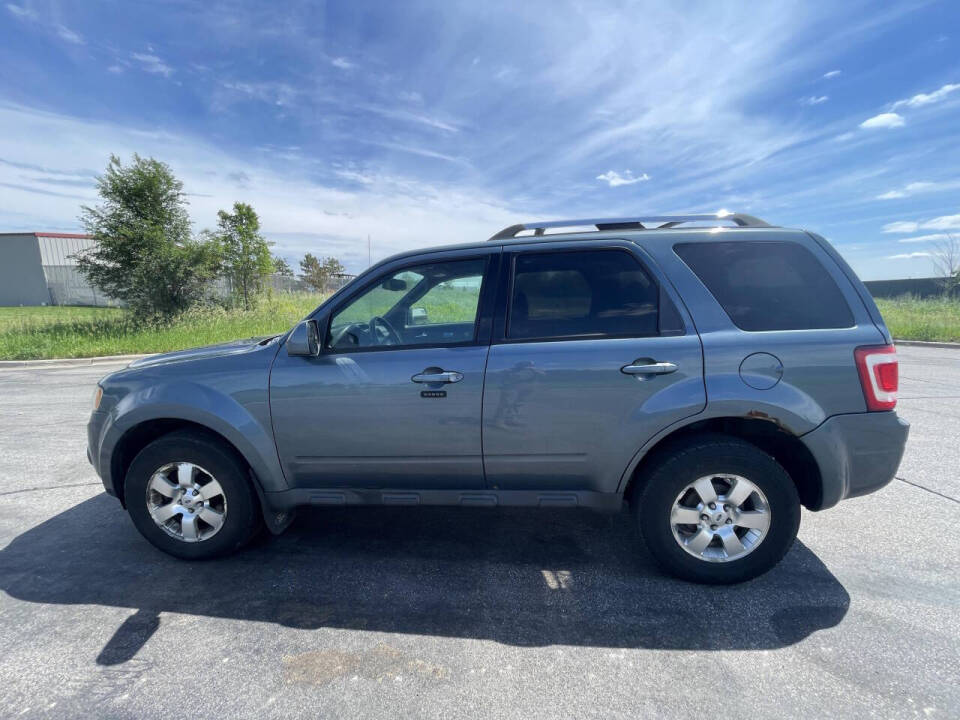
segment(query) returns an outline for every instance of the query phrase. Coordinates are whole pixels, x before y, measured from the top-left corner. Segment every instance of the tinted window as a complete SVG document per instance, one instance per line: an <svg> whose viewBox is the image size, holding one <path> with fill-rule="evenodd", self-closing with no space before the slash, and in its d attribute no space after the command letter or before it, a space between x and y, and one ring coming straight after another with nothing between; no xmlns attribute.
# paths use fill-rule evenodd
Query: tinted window
<svg viewBox="0 0 960 720"><path fill-rule="evenodd" d="M700 279L739 328L749 331L782 330L849 327L854 324L850 309L836 284L826 270L811 252L796 242L740 242L686 243L675 246L675 251Z"/></svg>
<svg viewBox="0 0 960 720"><path fill-rule="evenodd" d="M405 269L383 276L333 315L327 346L338 349L425 345L444 345L469 342L474 339L479 300L485 272L486 259L432 263Z"/></svg>
<svg viewBox="0 0 960 720"><path fill-rule="evenodd" d="M658 334L658 288L636 258L624 251L600 250L570 252L521 254L516 257L507 336L512 339L550 338L589 335L618 335L641 336Z"/></svg>

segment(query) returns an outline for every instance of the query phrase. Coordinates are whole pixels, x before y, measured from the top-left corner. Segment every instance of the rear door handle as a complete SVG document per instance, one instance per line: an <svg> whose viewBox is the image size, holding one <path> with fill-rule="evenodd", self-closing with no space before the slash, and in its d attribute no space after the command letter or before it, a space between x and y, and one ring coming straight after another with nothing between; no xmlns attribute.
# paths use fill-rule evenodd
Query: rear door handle
<svg viewBox="0 0 960 720"><path fill-rule="evenodd" d="M621 368L621 372L630 375L661 375L675 372L679 368L676 364L669 362L644 362L640 364L629 364Z"/></svg>
<svg viewBox="0 0 960 720"><path fill-rule="evenodd" d="M411 379L413 383L424 383L428 384L439 383L453 383L460 382L463 378L463 373L456 371L442 371L440 372L426 372L414 375Z"/></svg>

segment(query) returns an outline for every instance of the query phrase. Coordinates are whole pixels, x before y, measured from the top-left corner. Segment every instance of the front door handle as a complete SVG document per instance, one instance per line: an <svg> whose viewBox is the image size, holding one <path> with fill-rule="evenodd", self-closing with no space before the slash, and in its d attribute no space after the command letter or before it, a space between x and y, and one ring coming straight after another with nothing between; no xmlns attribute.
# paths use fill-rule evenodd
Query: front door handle
<svg viewBox="0 0 960 720"><path fill-rule="evenodd" d="M621 368L621 372L630 375L636 375L640 376L647 375L661 375L675 372L679 368L676 364L669 362L651 362L643 361L639 362L635 361L635 363L629 364Z"/></svg>
<svg viewBox="0 0 960 720"><path fill-rule="evenodd" d="M411 378L412 382L429 384L438 383L453 383L460 382L463 378L463 373L456 371L442 371L438 372L425 372L415 375Z"/></svg>

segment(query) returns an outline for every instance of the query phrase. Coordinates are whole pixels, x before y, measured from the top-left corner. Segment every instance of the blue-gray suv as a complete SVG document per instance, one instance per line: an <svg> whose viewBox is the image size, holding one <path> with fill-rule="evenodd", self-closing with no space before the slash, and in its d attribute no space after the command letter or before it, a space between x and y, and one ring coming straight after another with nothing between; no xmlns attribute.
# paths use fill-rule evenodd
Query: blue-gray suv
<svg viewBox="0 0 960 720"><path fill-rule="evenodd" d="M264 525L277 534L291 522L295 509L305 505L416 505L579 507L616 511L629 504L650 553L668 572L693 581L723 583L747 580L773 567L789 549L798 531L802 506L817 511L882 487L893 478L904 450L909 426L895 414L899 365L890 334L868 291L828 242L810 231L777 228L749 215L725 214L577 220L513 225L483 242L403 253L378 263L320 305L310 316L284 335L144 358L99 382L88 428L88 454L108 493L120 499L140 532L158 548L183 559L207 558L237 550Z"/></svg>

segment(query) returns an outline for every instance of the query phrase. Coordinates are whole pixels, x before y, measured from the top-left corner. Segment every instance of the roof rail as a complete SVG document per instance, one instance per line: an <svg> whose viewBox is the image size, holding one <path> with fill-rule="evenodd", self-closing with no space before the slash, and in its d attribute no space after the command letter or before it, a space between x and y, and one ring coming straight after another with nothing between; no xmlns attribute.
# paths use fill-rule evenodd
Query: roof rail
<svg viewBox="0 0 960 720"><path fill-rule="evenodd" d="M505 228L488 239L492 241L516 238L517 234L525 230L534 230L534 236L543 236L546 229L562 227L595 226L598 231L613 230L628 230L667 229L690 222L730 221L741 227L773 227L761 219L746 214L721 212L712 214L649 216L621 218L599 218L533 222L513 225ZM651 223L656 227L648 227Z"/></svg>

